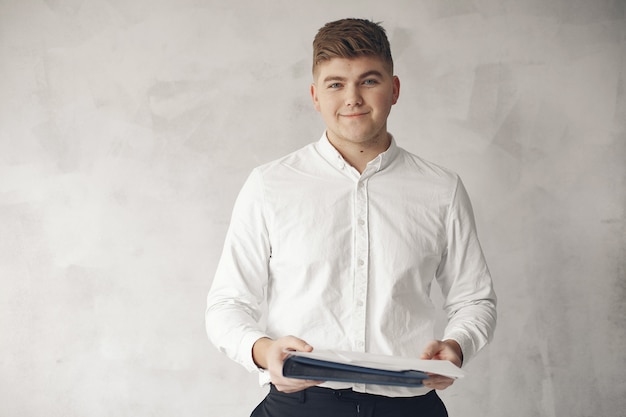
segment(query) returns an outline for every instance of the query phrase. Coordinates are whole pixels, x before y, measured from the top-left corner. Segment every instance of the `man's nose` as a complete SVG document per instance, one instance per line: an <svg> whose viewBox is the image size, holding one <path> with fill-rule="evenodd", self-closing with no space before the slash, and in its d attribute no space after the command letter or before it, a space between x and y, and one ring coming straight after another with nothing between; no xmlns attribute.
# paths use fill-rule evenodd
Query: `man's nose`
<svg viewBox="0 0 626 417"><path fill-rule="evenodd" d="M345 104L347 107L351 107L358 106L362 105L363 101L361 93L358 87L354 86L346 88Z"/></svg>

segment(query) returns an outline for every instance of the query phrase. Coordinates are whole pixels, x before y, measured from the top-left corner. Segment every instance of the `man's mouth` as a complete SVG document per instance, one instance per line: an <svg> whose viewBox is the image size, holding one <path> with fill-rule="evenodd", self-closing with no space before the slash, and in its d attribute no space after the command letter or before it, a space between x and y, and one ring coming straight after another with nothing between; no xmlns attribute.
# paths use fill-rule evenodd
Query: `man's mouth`
<svg viewBox="0 0 626 417"><path fill-rule="evenodd" d="M368 114L370 112L360 112L358 113L348 113L340 114L340 116L347 118L356 118L364 116Z"/></svg>

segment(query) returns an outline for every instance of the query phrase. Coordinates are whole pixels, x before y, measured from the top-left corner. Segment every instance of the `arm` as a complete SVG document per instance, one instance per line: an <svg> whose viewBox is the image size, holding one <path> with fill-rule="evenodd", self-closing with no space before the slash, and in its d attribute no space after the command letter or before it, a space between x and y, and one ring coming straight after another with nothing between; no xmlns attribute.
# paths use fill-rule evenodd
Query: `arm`
<svg viewBox="0 0 626 417"><path fill-rule="evenodd" d="M263 313L263 306L269 273L268 265L270 253L270 245L265 220L264 211L263 188L260 175L254 171L243 186L235 203L229 228L226 237L223 250L207 300L207 307L205 316L207 333L211 341L218 349L250 371L257 370L251 354L253 344L260 338L267 336L258 323Z"/></svg>
<svg viewBox="0 0 626 417"><path fill-rule="evenodd" d="M453 340L460 348L462 362L466 363L492 339L496 323L496 298L490 274L477 235L471 203L460 179L457 179L456 190L450 204L446 228L447 238L447 248L439 266L436 277L441 287L444 298L444 307L448 316L448 323L444 332L444 341Z"/></svg>
<svg viewBox="0 0 626 417"><path fill-rule="evenodd" d="M244 185L236 201L224 248L207 301L206 320L207 333L212 342L218 349L250 371L256 371L260 368L268 370L272 382L280 391L295 392L320 383L317 381L309 381L285 378L282 375L282 366L287 355L283 350L311 351L312 347L302 340L292 336L272 340L259 325L266 294L269 272L270 245L264 213L263 187L259 173L253 172Z"/></svg>

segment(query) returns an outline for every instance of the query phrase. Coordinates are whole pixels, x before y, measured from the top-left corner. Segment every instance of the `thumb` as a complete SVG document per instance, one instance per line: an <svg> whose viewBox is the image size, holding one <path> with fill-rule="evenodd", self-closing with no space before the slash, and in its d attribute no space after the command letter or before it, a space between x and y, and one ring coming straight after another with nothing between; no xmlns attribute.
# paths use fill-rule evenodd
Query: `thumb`
<svg viewBox="0 0 626 417"><path fill-rule="evenodd" d="M432 340L434 341L429 342L424 349L421 354L420 359L431 359L437 355L440 349L440 342L436 340Z"/></svg>
<svg viewBox="0 0 626 417"><path fill-rule="evenodd" d="M305 352L309 352L313 350L313 347L311 346L305 341L301 339L294 336L286 336L284 342L285 342L284 349Z"/></svg>

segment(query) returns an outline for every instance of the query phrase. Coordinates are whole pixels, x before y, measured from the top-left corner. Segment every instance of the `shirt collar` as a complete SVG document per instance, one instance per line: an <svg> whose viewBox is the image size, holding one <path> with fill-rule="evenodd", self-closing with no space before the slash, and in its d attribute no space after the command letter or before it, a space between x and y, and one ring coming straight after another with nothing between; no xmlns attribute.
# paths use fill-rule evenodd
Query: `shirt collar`
<svg viewBox="0 0 626 417"><path fill-rule="evenodd" d="M317 148L321 155L330 163L339 169L342 169L349 165L333 145L332 145L328 139L325 131L317 144ZM389 148L385 151L381 153L373 160L368 163L368 168L373 166L377 172L388 167L398 153L398 149L394 137L391 135L391 142Z"/></svg>

